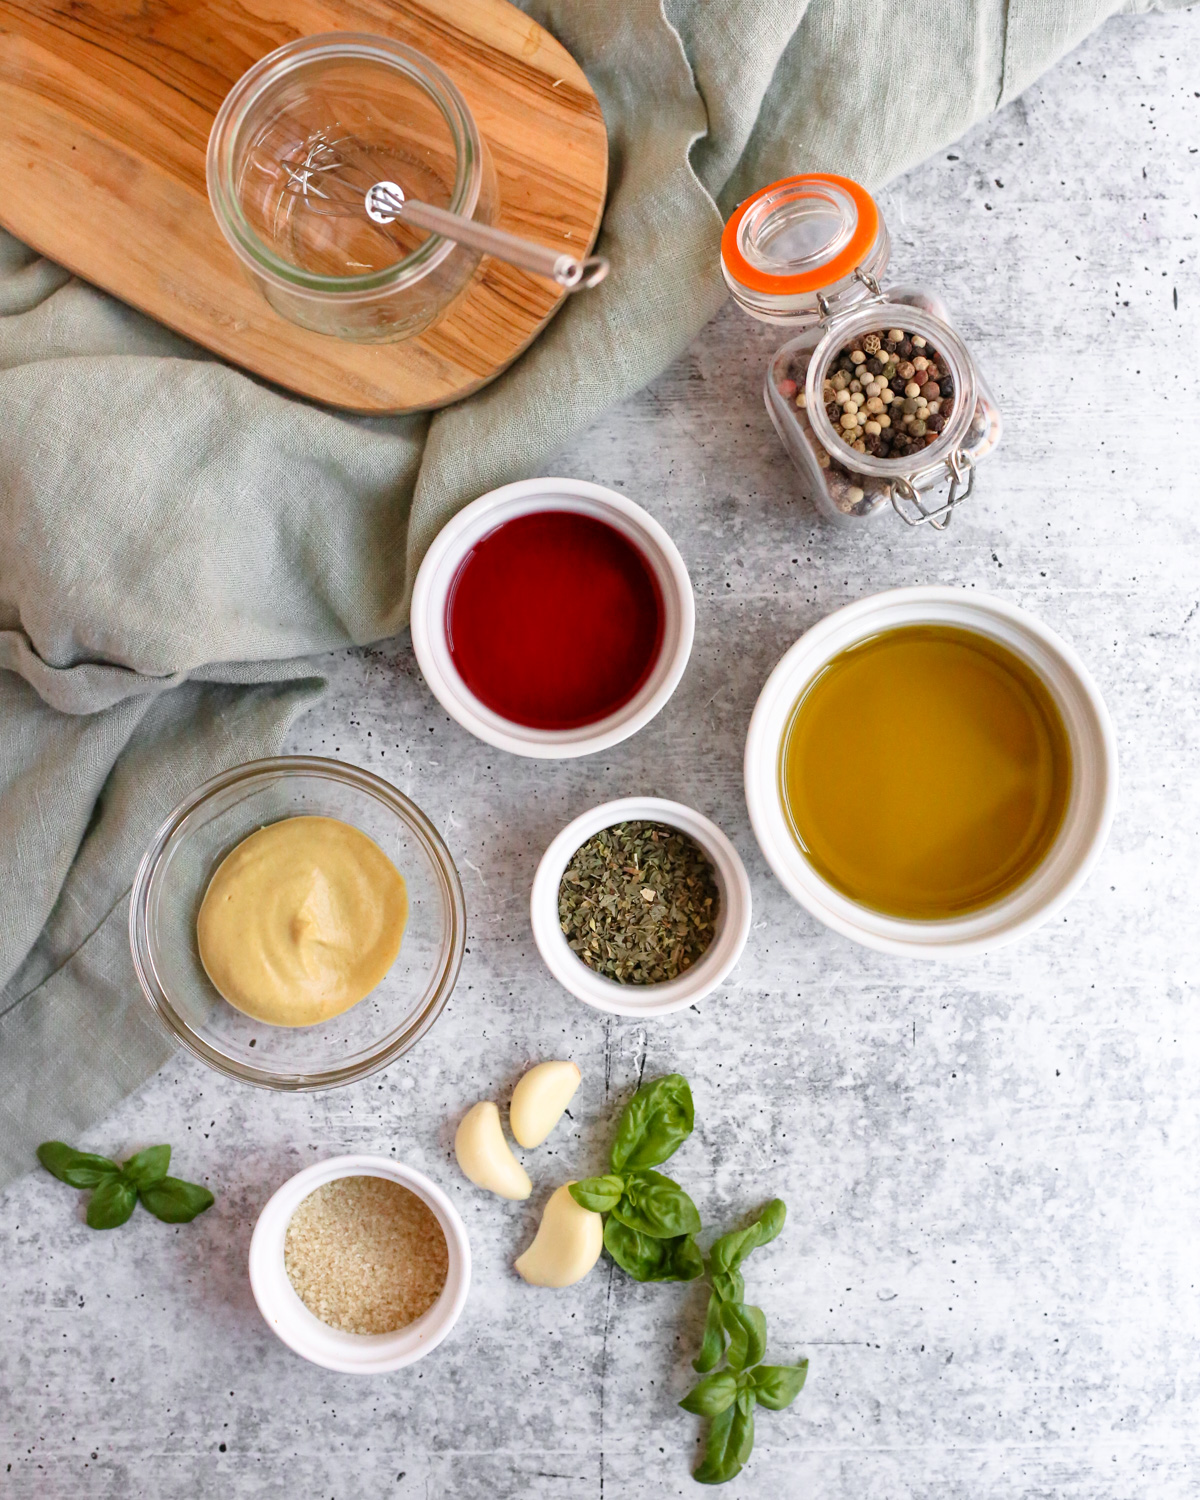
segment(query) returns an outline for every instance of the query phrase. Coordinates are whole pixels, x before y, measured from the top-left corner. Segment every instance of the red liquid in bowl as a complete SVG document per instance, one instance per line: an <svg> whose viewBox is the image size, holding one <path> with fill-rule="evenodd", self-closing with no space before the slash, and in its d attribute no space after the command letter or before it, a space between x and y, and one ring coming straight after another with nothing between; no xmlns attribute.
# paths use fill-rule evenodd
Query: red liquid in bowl
<svg viewBox="0 0 1200 1500"><path fill-rule="evenodd" d="M664 632L663 601L657 579L641 551L613 526L579 512L546 510L506 521L478 542L460 565L448 595L446 626L451 657L465 684L489 709L515 724L543 730L566 730L598 722L627 704L645 683L660 653Z"/></svg>

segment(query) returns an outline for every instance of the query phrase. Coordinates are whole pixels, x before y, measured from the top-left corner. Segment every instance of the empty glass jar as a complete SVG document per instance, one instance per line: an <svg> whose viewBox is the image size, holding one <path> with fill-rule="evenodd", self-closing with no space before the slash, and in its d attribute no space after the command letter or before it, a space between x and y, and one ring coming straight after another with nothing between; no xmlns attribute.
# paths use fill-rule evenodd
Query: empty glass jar
<svg viewBox="0 0 1200 1500"><path fill-rule="evenodd" d="M491 224L497 213L496 179L487 148L459 91L436 65L412 49L383 37L338 33L303 38L272 52L239 80L220 108L210 136L207 163L208 195L221 230L253 281L279 314L304 328L359 342L388 342L412 337L438 320L473 278L482 254L401 222L379 225L365 214L364 193L378 180L397 182L407 196Z"/></svg>
<svg viewBox="0 0 1200 1500"><path fill-rule="evenodd" d="M973 488L976 464L997 444L1002 426L995 401L939 297L918 287L882 287L891 249L886 227L873 199L857 182L832 174L810 174L777 181L742 203L724 227L721 259L723 276L738 304L759 321L797 326L805 330L776 351L768 365L764 393L769 416L822 515L842 522L872 516L890 505L907 524L944 528Z"/></svg>

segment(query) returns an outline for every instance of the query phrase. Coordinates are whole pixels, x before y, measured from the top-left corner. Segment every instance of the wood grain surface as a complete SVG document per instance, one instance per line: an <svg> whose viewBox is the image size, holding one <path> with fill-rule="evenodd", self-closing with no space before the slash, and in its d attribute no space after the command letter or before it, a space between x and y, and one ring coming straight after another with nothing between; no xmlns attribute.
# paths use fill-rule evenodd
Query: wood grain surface
<svg viewBox="0 0 1200 1500"><path fill-rule="evenodd" d="M300 36L343 30L384 34L417 48L442 66L465 96L493 156L501 202L498 224L529 238L582 253L593 244L602 214L607 177L607 142L601 110L579 66L551 36L505 0L68 0L0 0L0 117L7 135L0 156L0 223L36 249L212 351L281 386L325 403L379 414L437 407L465 396L499 374L535 337L565 295L553 283L489 259L446 318L415 339L392 345L359 345L297 328L276 314L247 279L216 225L205 191L205 151L213 117L232 84L263 55Z"/></svg>

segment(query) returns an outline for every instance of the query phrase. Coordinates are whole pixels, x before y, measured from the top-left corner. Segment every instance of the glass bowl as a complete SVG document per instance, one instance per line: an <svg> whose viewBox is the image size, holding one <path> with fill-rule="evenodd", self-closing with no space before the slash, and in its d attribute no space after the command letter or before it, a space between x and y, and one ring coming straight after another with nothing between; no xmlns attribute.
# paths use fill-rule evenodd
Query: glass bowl
<svg viewBox="0 0 1200 1500"><path fill-rule="evenodd" d="M299 326L356 342L390 342L413 337L438 319L473 279L482 255L444 238L404 224L376 225L365 214L364 193L378 180L397 182L407 196L485 223L493 222L498 207L494 168L469 108L452 82L429 58L389 38L353 33L335 33L298 39L264 57L235 84L218 111L209 139L206 171L209 197L219 227L251 279L278 313Z"/></svg>
<svg viewBox="0 0 1200 1500"><path fill-rule="evenodd" d="M174 1037L210 1067L242 1081L284 1091L325 1089L356 1081L381 1069L414 1046L441 1013L457 980L465 942L465 909L460 879L448 850L432 824L410 800L374 774L320 757L294 756L251 761L215 777L190 795L162 825L142 860L131 892L130 939L134 964L147 1001ZM211 983L200 961L196 937L196 917L211 877L225 856L248 835L268 824L296 815L328 816L352 824L374 840L405 877L410 911L399 956L376 990L341 1015L309 1028L274 1027L248 1017L224 1000Z"/></svg>

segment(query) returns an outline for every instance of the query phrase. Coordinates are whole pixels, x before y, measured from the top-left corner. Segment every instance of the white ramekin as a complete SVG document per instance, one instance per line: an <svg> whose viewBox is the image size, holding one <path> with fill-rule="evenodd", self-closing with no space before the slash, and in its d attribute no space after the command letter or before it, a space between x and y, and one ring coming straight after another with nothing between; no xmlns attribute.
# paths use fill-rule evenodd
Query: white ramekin
<svg viewBox="0 0 1200 1500"><path fill-rule="evenodd" d="M371 1374L396 1370L424 1357L447 1336L463 1310L470 1285L471 1267L470 1247L462 1220L446 1194L425 1175L390 1159L366 1155L343 1155L309 1166L283 1184L263 1208L252 1237L249 1255L250 1282L258 1307L269 1327L288 1347L313 1363L339 1372ZM416 1321L389 1334L357 1335L331 1328L308 1310L292 1286L283 1263L286 1229L297 1207L315 1189L337 1178L360 1175L374 1176L397 1182L421 1198L435 1215L445 1235L449 1257L447 1280L436 1302Z"/></svg>
<svg viewBox="0 0 1200 1500"><path fill-rule="evenodd" d="M544 759L574 758L603 750L631 736L657 714L671 697L688 662L694 635L694 600L686 565L668 534L645 510L617 492L577 479L539 478L506 485L468 504L441 530L423 560L415 582L410 616L414 653L430 690L450 715L480 739L512 753ZM637 547L653 570L663 596L664 630L660 654L646 682L626 705L598 722L567 730L542 730L518 725L491 710L466 686L453 661L447 640L446 621L449 594L460 565L474 546L503 522L547 509L573 511L609 523Z"/></svg>
<svg viewBox="0 0 1200 1500"><path fill-rule="evenodd" d="M1117 792L1117 754L1115 737L1105 704L1088 670L1071 647L1035 617L1000 598L954 588L932 586L897 589L869 597L827 616L792 645L768 678L752 715L745 751L745 789L751 821L762 852L785 888L816 917L840 934L883 952L926 958L950 958L1013 942L1056 914L1084 882L1101 853L1113 819ZM780 755L783 736L795 703L808 683L839 651L882 631L915 624L946 624L975 631L1002 643L1028 663L1044 681L1064 718L1073 760L1072 789L1060 831L1043 864L1007 898L976 912L944 922L890 918L856 904L823 879L806 860L790 830L780 790ZM936 774L936 747L932 747L926 774Z"/></svg>
<svg viewBox="0 0 1200 1500"><path fill-rule="evenodd" d="M638 1017L666 1014L683 1008L708 995L727 978L745 947L751 921L751 889L745 867L735 847L712 821L680 803L652 797L628 797L599 806L570 822L547 847L536 872L531 894L531 920L535 942L550 972L574 996L598 1009L625 1016ZM591 836L616 824L636 820L658 822L680 830L695 840L712 862L721 900L713 942L701 958L677 979L653 985L621 984L597 974L581 961L571 949L561 929L558 912L558 894L562 876L576 850Z"/></svg>

